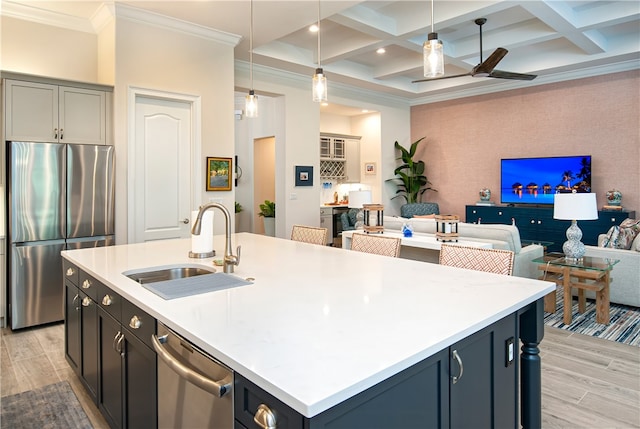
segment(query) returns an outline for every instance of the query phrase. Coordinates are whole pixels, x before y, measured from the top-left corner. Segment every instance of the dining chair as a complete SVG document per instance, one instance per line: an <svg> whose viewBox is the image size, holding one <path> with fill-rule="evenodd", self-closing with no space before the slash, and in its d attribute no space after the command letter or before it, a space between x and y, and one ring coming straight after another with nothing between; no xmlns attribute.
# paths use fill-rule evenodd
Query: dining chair
<svg viewBox="0 0 640 429"><path fill-rule="evenodd" d="M454 245L442 243L439 258L440 264L450 266L488 272L508 275L512 275L514 259L514 252L509 250L482 248Z"/></svg>
<svg viewBox="0 0 640 429"><path fill-rule="evenodd" d="M398 257L400 253L401 239L382 235L374 235L362 233L353 233L351 240L351 250L367 253L375 254L394 257Z"/></svg>
<svg viewBox="0 0 640 429"><path fill-rule="evenodd" d="M294 225L292 229L291 240L301 242L322 245L327 245L327 228L305 226L301 225Z"/></svg>

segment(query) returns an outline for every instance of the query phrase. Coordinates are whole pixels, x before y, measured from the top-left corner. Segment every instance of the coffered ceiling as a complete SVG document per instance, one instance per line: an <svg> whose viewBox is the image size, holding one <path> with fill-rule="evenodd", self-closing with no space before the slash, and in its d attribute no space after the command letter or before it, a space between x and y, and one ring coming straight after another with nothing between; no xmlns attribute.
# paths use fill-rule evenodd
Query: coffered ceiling
<svg viewBox="0 0 640 429"><path fill-rule="evenodd" d="M515 81L482 77L465 77L418 83L411 82L422 78L422 44L431 30L431 3L427 1L286 1L254 0L254 64L311 76L317 64L317 35L309 31L309 26L316 21L319 4L321 17L321 62L330 84L338 82L389 96L408 100L411 104L449 98L448 94L490 92L638 68L640 64L640 2L635 0L609 1L594 0L590 1L538 0L527 1L437 0L434 4L435 29L445 46L445 75L466 73L480 62L478 26L473 22L477 18L487 18L483 33L484 60L499 46L510 50L496 68L502 70L539 75L534 81ZM235 49L236 59L249 61L249 2L245 0L227 1L125 1L117 3L242 36L242 40ZM72 1L2 1L2 14L47 22L56 25L90 23L102 6L114 2ZM375 53L378 48L385 48L385 54Z"/></svg>

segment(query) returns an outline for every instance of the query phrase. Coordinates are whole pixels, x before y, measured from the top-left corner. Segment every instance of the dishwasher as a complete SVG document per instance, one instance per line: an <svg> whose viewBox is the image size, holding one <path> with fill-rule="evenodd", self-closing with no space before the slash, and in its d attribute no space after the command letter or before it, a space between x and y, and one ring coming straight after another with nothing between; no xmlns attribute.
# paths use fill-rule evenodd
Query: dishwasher
<svg viewBox="0 0 640 429"><path fill-rule="evenodd" d="M158 322L158 334L152 337L152 343L158 357L158 428L205 428L230 429L234 428L232 383L234 372L162 324Z"/></svg>

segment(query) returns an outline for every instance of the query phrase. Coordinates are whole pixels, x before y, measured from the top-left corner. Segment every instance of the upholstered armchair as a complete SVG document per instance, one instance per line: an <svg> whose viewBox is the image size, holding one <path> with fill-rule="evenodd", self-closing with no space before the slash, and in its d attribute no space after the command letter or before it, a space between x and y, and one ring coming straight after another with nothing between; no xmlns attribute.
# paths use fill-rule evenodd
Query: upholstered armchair
<svg viewBox="0 0 640 429"><path fill-rule="evenodd" d="M400 209L401 217L406 218L411 218L417 215L422 215L439 214L439 207L437 203L429 202L423 202L421 203L409 203L402 205Z"/></svg>
<svg viewBox="0 0 640 429"><path fill-rule="evenodd" d="M341 216L342 230L344 231L355 230L355 226L357 219L357 215L360 210L361 209L353 208L347 211L342 213Z"/></svg>

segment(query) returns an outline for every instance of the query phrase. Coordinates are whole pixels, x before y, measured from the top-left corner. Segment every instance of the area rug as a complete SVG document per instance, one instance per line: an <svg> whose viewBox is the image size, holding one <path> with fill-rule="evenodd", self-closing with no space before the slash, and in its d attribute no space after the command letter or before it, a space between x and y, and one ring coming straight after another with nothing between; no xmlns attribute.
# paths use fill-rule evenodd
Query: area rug
<svg viewBox="0 0 640 429"><path fill-rule="evenodd" d="M640 347L640 308L610 303L610 323L606 325L602 324L596 322L596 306L594 300L587 299L586 311L582 314L578 312L578 306L577 297L574 297L572 308L572 323L566 326L563 322L564 309L563 304L563 293L562 288L558 288L556 295L556 312L552 314L545 313L544 321L545 325L570 331L631 345Z"/></svg>
<svg viewBox="0 0 640 429"><path fill-rule="evenodd" d="M93 427L67 380L36 389L0 398L0 425L4 428L68 429L73 428L92 429Z"/></svg>

